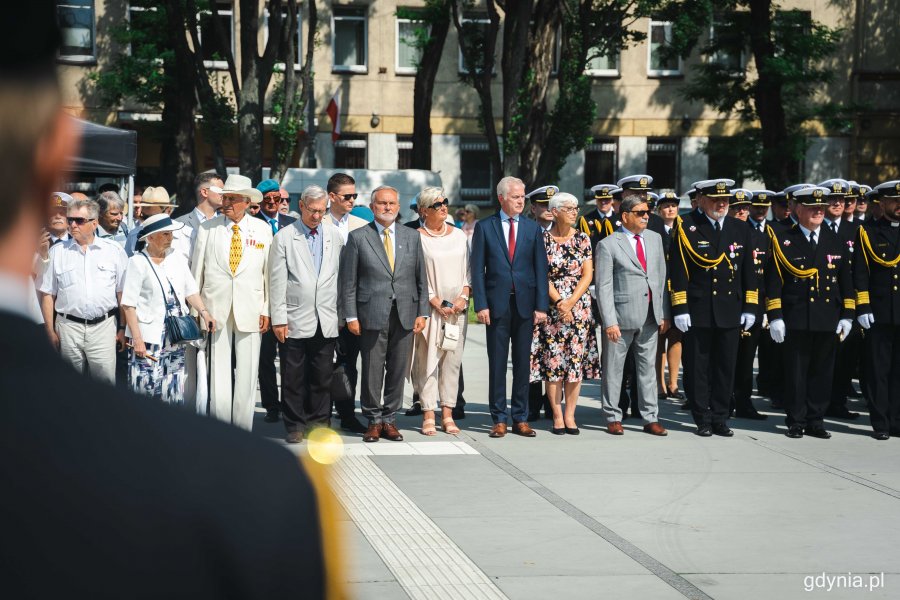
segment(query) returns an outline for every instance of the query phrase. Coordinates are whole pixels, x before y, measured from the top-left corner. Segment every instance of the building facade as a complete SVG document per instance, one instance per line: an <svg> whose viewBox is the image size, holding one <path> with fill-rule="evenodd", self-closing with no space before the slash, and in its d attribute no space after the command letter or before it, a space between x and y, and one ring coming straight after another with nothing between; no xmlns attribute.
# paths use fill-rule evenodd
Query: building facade
<svg viewBox="0 0 900 600"><path fill-rule="evenodd" d="M587 148L569 157L557 183L563 190L579 194L596 183L610 182L629 173L649 172L659 188L683 192L690 182L709 177L732 176L715 156L715 148L742 126L736 118L718 113L700 103L686 101L679 92L700 57L691 55L686 61L661 59L657 49L671 34L671 23L644 18L634 25L647 33L647 40L624 49L618 56L594 58L588 68L598 112ZM398 16L397 9L422 7L421 0L372 0L368 2L318 1L319 41L314 53L315 149L317 167L396 169L410 166L416 52L409 44L416 23ZM840 48L833 56L834 82L821 92L836 102L860 104L864 110L849 130L836 132L814 127L803 168L806 180L817 181L836 175L871 183L900 176L900 38L873 24L886 23L900 14L900 0L852 0L845 3L825 3L814 0L788 0L782 8L808 11L814 20L845 29ZM61 59L66 104L73 113L98 122L139 130L139 183L149 183L160 162L155 130L161 115L136 105L104 106L86 76L102 67L116 49L110 30L146 7L89 0L68 0L58 3L65 43ZM453 203L491 201L491 189L502 174L491 173L475 90L459 81L463 65L455 29L450 29L435 87L432 120L432 169L439 173ZM211 35L212 19L218 18L228 33L237 59L239 2L213 1L217 13L200 15L201 35ZM342 136L333 144L326 107L338 88L341 92ZM207 63L223 86L230 89L225 65L212 50ZM200 166L212 167L210 151L198 130L197 155ZM307 27L304 4L299 5L301 24L298 40L298 57L304 57ZM501 114L499 73L495 82L495 114ZM230 163L236 164L237 144L225 146ZM730 58L742 68L753 68L743 56ZM265 143L264 164L271 159L271 142ZM258 41L263 45L267 37L264 18ZM478 19L478 11L466 14L466 18ZM298 151L298 167L305 159Z"/></svg>

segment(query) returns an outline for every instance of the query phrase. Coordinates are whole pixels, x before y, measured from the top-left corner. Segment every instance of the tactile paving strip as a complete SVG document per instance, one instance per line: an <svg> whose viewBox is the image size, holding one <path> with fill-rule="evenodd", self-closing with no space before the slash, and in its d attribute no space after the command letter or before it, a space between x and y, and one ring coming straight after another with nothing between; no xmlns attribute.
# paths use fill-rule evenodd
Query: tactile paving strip
<svg viewBox="0 0 900 600"><path fill-rule="evenodd" d="M506 597L487 575L476 566L449 537L365 455L347 455L331 470L334 492L345 509L411 599L506 599Z"/></svg>

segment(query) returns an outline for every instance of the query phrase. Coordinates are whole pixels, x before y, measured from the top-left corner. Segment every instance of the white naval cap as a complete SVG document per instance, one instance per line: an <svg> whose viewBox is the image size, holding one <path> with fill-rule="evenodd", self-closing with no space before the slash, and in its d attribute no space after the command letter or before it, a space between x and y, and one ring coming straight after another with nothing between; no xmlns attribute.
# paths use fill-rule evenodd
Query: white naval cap
<svg viewBox="0 0 900 600"><path fill-rule="evenodd" d="M548 200L559 192L559 188L554 185L549 185L547 186L543 186L531 191L530 193L526 194L525 198L533 202L545 203L550 201Z"/></svg>
<svg viewBox="0 0 900 600"><path fill-rule="evenodd" d="M692 187L697 190L698 195L713 198L731 198L731 188L735 183L735 181L727 178L721 178L719 179L702 180L693 183Z"/></svg>
<svg viewBox="0 0 900 600"><path fill-rule="evenodd" d="M651 186L654 178L645 174L637 174L628 176L619 180L616 185L624 190L648 191L652 189Z"/></svg>

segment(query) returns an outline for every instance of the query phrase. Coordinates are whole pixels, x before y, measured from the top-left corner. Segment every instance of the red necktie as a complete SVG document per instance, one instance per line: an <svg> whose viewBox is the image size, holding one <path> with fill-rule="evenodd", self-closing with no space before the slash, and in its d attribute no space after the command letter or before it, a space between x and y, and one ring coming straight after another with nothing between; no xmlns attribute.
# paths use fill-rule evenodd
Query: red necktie
<svg viewBox="0 0 900 600"><path fill-rule="evenodd" d="M509 229L508 248L510 261L512 262L515 252L516 240L515 223L515 219L509 219Z"/></svg>
<svg viewBox="0 0 900 600"><path fill-rule="evenodd" d="M639 261L644 271L647 272L647 266L645 254L644 250L640 236L635 236L636 244L636 254Z"/></svg>

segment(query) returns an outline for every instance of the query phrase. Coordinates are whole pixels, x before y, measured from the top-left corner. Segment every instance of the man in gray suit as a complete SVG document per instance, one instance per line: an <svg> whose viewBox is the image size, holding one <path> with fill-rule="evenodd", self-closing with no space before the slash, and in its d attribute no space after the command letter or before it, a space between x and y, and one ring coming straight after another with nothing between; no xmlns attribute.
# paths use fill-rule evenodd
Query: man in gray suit
<svg viewBox="0 0 900 600"><path fill-rule="evenodd" d="M287 443L301 443L304 433L316 427L330 425L331 402L330 391L333 369L333 358L338 332L338 271L343 242L339 230L323 220L327 206L327 194L323 188L312 184L302 192L299 206L302 218L281 229L275 236L269 252L269 280L270 312L274 337L281 345L282 415L287 432Z"/></svg>
<svg viewBox="0 0 900 600"><path fill-rule="evenodd" d="M341 256L340 275L341 312L351 333L360 336L362 368L360 401L363 415L370 421L363 441L376 443L381 436L398 442L403 439L395 424L395 416L402 404L404 380L408 372L414 336L424 328L429 309L425 264L418 231L395 224L400 208L398 190L388 186L381 186L372 191L370 207L375 217L375 222L351 232Z"/></svg>
<svg viewBox="0 0 900 600"><path fill-rule="evenodd" d="M639 409L645 422L644 431L653 435L664 436L668 433L658 422L656 360L658 333L664 333L669 329L670 307L665 284L667 278L666 261L661 235L647 229L650 211L646 200L640 195L633 195L623 200L621 207L622 227L598 243L595 272L595 287L605 334L602 338L602 406L608 422L607 429L610 434L621 436L624 432L621 422L622 412L618 405L625 362L629 349L633 348L637 371Z"/></svg>

